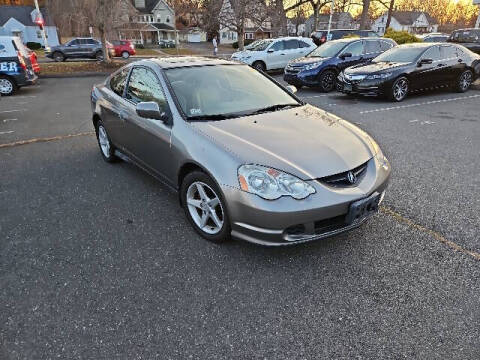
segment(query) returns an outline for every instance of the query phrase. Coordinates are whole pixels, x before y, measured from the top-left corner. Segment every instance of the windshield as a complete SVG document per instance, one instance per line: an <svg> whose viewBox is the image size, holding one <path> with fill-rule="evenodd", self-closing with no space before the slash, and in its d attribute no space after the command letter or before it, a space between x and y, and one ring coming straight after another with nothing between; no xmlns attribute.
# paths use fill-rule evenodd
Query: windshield
<svg viewBox="0 0 480 360"><path fill-rule="evenodd" d="M204 66L177 68L169 69L164 72L183 112L189 120L206 119L211 116L217 119L250 115L262 109L273 108L269 111L274 111L284 107L302 105L294 97L259 72L246 65L218 65L214 66Z"/></svg>
<svg viewBox="0 0 480 360"><path fill-rule="evenodd" d="M338 54L348 43L344 41L337 42L333 41L332 42L328 42L322 45L313 51L307 56L310 57L320 57L325 58L332 57Z"/></svg>
<svg viewBox="0 0 480 360"><path fill-rule="evenodd" d="M253 51L263 51L273 42L271 40L269 40L260 41L260 42L256 44L251 44L251 45L248 49L248 50Z"/></svg>
<svg viewBox="0 0 480 360"><path fill-rule="evenodd" d="M407 63L414 62L420 55L426 49L422 47L395 47L374 58L373 61L374 63L383 62L398 62Z"/></svg>

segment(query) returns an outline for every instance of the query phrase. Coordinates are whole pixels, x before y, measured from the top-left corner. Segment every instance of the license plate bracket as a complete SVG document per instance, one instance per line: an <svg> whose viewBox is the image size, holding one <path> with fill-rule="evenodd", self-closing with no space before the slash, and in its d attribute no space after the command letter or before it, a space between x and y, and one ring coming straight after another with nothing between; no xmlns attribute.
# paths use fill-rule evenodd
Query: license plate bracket
<svg viewBox="0 0 480 360"><path fill-rule="evenodd" d="M346 218L346 223L349 224L360 222L366 218L371 216L378 211L379 207L379 203L382 195L375 191L375 193L366 198L360 200L355 202L351 203L349 211Z"/></svg>

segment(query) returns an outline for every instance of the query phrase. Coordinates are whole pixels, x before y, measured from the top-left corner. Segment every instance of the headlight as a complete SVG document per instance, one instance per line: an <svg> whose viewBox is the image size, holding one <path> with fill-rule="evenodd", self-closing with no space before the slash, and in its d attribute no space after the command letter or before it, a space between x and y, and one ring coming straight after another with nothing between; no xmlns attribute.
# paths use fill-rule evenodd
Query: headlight
<svg viewBox="0 0 480 360"><path fill-rule="evenodd" d="M243 60L247 60L251 58L251 56L246 56L241 59Z"/></svg>
<svg viewBox="0 0 480 360"><path fill-rule="evenodd" d="M379 79L384 79L388 78L393 74L391 73L384 73L380 74L375 74L367 76L366 79L370 80Z"/></svg>
<svg viewBox="0 0 480 360"><path fill-rule="evenodd" d="M265 199L270 200L278 199L283 196L290 196L296 199L303 199L316 192L312 186L292 175L270 168L258 165L243 165L238 170L238 177L241 189L244 191L257 195Z"/></svg>
<svg viewBox="0 0 480 360"><path fill-rule="evenodd" d="M314 69L318 67L323 63L321 62L317 62L315 63L309 64L304 67L304 70L310 70Z"/></svg>

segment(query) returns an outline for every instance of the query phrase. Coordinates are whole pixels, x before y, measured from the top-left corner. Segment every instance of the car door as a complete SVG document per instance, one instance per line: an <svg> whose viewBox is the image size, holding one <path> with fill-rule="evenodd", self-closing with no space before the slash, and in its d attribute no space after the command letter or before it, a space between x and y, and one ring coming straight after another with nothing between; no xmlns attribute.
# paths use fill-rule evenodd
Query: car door
<svg viewBox="0 0 480 360"><path fill-rule="evenodd" d="M287 61L283 67L287 65L289 61L296 59L302 56L301 53L301 49L300 49L298 40L295 39L285 40L285 49Z"/></svg>
<svg viewBox="0 0 480 360"><path fill-rule="evenodd" d="M452 45L440 45L440 55L442 59L442 63L445 63L446 67L445 76L442 80L445 82L451 83L456 80L465 69L466 65L464 61L460 56L459 51L457 47Z"/></svg>
<svg viewBox="0 0 480 360"><path fill-rule="evenodd" d="M64 51L68 58L69 57L75 57L79 56L81 47L80 39L74 39L67 43L64 50Z"/></svg>
<svg viewBox="0 0 480 360"><path fill-rule="evenodd" d="M170 143L172 127L173 123L166 123L160 120L144 118L140 117L136 111L136 105L141 102L156 102L159 106L161 112L170 113L164 90L157 74L150 68L142 66L134 66L130 75L125 94L125 98L129 104L126 109L125 124L125 145L128 152L136 158L138 162L149 168L172 184L176 175L172 162L172 155Z"/></svg>
<svg viewBox="0 0 480 360"><path fill-rule="evenodd" d="M351 66L359 64L365 61L364 56L364 41L358 40L351 43L344 48L338 56L340 60L337 66L342 70L343 70ZM346 54L350 54L352 56L345 57Z"/></svg>
<svg viewBox="0 0 480 360"><path fill-rule="evenodd" d="M287 54L285 50L285 41L281 40L278 40L271 45L267 50L266 63L268 69L277 69L285 67L288 62L287 58Z"/></svg>
<svg viewBox="0 0 480 360"><path fill-rule="evenodd" d="M420 57L418 64L411 78L411 84L413 89L423 89L428 88L439 85L446 70L446 65L442 63L440 53L439 46L435 45L426 50ZM428 59L432 61L430 64L421 64L421 61Z"/></svg>
<svg viewBox="0 0 480 360"><path fill-rule="evenodd" d="M381 49L380 40L365 40L364 43L364 61L367 62L371 61L374 58L381 54L382 50Z"/></svg>
<svg viewBox="0 0 480 360"><path fill-rule="evenodd" d="M92 57L95 56L96 49L99 47L99 42L93 39L85 39L84 51L83 55L88 57Z"/></svg>
<svg viewBox="0 0 480 360"><path fill-rule="evenodd" d="M100 102L101 112L101 117L103 121L111 140L119 149L124 150L125 146L125 133L126 129L125 122L126 112L128 104L124 97L128 78L131 69L130 67L126 67L114 73L111 77L108 84L103 89L103 101Z"/></svg>

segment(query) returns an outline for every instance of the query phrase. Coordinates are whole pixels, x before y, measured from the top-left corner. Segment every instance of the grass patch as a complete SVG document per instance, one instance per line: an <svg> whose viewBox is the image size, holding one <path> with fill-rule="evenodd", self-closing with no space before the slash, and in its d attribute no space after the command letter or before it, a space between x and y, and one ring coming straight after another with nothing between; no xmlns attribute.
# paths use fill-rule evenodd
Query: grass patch
<svg viewBox="0 0 480 360"><path fill-rule="evenodd" d="M136 48L136 55L143 56L158 56L162 54L160 53L154 49L146 49Z"/></svg>
<svg viewBox="0 0 480 360"><path fill-rule="evenodd" d="M39 64L40 66L41 75L71 74L86 72L90 72L109 73L113 72L123 66L126 62L116 61L111 62L113 63L106 64L102 62L92 61L90 62L75 62L47 63L43 63Z"/></svg>
<svg viewBox="0 0 480 360"><path fill-rule="evenodd" d="M175 55L173 56L180 55L195 55L197 54L193 51L189 49L185 49L181 48L178 49L178 53L176 48L165 48L161 49L161 51L169 55Z"/></svg>

